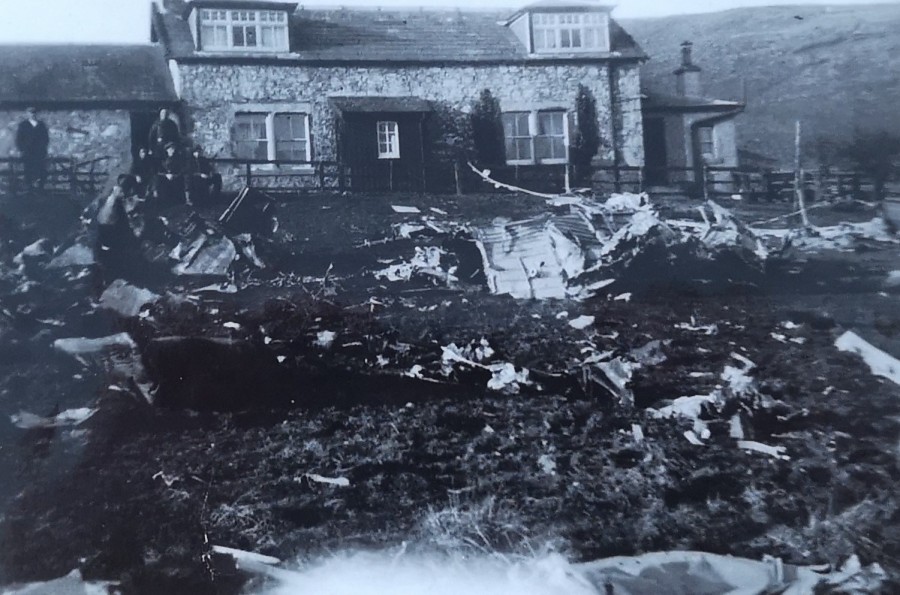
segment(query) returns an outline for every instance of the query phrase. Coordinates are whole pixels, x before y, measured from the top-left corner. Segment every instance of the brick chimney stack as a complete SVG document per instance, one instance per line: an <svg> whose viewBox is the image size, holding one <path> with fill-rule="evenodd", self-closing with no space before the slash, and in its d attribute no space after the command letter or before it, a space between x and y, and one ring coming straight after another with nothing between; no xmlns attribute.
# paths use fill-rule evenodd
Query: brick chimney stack
<svg viewBox="0 0 900 595"><path fill-rule="evenodd" d="M682 52L682 64L674 73L676 76L676 86L677 92L680 96L691 97L702 97L701 72L703 71L693 63L692 53L693 45L691 41L686 41L681 44Z"/></svg>

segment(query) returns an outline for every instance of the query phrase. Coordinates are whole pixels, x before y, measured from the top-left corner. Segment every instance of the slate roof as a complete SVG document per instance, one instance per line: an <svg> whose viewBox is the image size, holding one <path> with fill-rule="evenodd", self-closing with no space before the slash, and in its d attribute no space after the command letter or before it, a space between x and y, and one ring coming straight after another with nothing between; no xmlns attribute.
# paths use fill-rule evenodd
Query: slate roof
<svg viewBox="0 0 900 595"><path fill-rule="evenodd" d="M320 63L514 63L571 60L623 59L646 60L646 55L630 35L615 22L611 20L611 38L612 52L542 55L532 56L508 28L499 23L501 17L494 13L427 10L412 11L359 9L321 10L299 9L291 17L292 54L268 56L269 60ZM180 60L242 61L262 58L262 54L250 55L232 52L215 54L196 51L188 24L179 14L169 12L155 15L154 25L170 57Z"/></svg>
<svg viewBox="0 0 900 595"><path fill-rule="evenodd" d="M193 7L236 8L248 8L265 10L269 9L274 10L280 9L294 11L297 6L297 2L286 0L191 0L185 4L183 13L186 17Z"/></svg>
<svg viewBox="0 0 900 595"><path fill-rule="evenodd" d="M616 7L613 5L601 4L592 0L538 0L518 10L503 21L509 24L522 15L528 12L572 12L601 11L610 12Z"/></svg>
<svg viewBox="0 0 900 595"><path fill-rule="evenodd" d="M0 105L8 107L75 105L92 105L98 107L121 107L144 104L157 105L175 103L177 99L162 49L155 46L141 45L0 45L0 82Z"/></svg>
<svg viewBox="0 0 900 595"><path fill-rule="evenodd" d="M602 10L611 11L615 6L612 4L601 4L593 0L538 0L525 6L521 11L548 10L556 11L559 10Z"/></svg>
<svg viewBox="0 0 900 595"><path fill-rule="evenodd" d="M650 90L645 90L642 95L642 104L644 112L726 112L745 108L744 104L739 102L698 97L688 97L677 95L661 93Z"/></svg>

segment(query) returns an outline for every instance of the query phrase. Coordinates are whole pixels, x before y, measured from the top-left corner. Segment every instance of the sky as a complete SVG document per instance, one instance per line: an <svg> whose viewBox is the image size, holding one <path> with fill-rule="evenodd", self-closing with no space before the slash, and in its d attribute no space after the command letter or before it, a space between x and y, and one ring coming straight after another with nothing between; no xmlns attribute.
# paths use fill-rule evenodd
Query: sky
<svg viewBox="0 0 900 595"><path fill-rule="evenodd" d="M146 43L149 39L149 0L40 0L0 0L0 43ZM823 4L820 0L602 0L603 4L617 5L613 15L619 18L648 17L723 10L744 6L761 6L777 4ZM321 6L380 6L485 8L520 7L532 0L298 0L301 5L310 8ZM832 4L873 4L874 0L839 0L825 3Z"/></svg>

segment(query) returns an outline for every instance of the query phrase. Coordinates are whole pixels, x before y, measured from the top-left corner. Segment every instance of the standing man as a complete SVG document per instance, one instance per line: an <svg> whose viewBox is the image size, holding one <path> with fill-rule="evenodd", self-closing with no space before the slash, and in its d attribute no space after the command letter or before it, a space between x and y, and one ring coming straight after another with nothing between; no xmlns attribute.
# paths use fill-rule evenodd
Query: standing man
<svg viewBox="0 0 900 595"><path fill-rule="evenodd" d="M37 118L36 108L30 107L26 111L26 119L21 122L17 130L16 141L17 148L23 159L25 180L29 190L42 188L44 182L46 161L48 153L49 139L49 133L46 124Z"/></svg>
<svg viewBox="0 0 900 595"><path fill-rule="evenodd" d="M165 159L164 150L169 143L180 144L180 131L177 123L169 118L169 110L163 107L159 112L159 119L154 122L150 130L148 147L153 153L160 163Z"/></svg>

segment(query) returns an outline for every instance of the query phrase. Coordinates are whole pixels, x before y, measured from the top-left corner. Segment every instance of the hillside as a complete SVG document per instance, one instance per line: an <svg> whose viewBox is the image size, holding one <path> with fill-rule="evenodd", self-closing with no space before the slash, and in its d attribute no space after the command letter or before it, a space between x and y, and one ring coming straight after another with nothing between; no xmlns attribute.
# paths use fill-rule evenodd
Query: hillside
<svg viewBox="0 0 900 595"><path fill-rule="evenodd" d="M868 130L883 129L900 133L900 4L856 6L804 6L736 9L718 13L621 21L652 58L644 67L645 85L660 91L674 92L674 71L680 60L680 42L693 40L695 62L703 68L706 95L727 99L741 99L743 81L746 81L748 109L739 119L740 147L775 157L787 164L792 161L795 119L803 120L805 144L811 146L817 136L847 138L856 127Z"/></svg>

